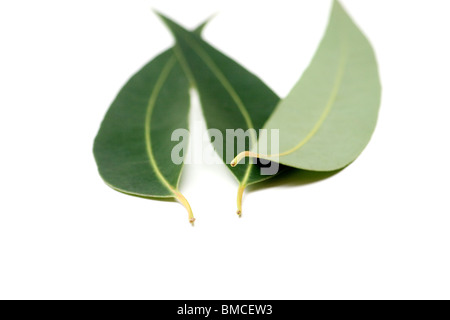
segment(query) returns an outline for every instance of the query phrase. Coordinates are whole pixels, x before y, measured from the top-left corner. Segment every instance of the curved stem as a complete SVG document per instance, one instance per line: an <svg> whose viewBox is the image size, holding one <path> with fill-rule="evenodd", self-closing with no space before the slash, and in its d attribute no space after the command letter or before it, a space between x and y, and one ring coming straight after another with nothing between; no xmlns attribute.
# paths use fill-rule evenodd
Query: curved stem
<svg viewBox="0 0 450 320"><path fill-rule="evenodd" d="M230 164L232 167L236 167L237 164L244 158L249 157L260 158L260 155L250 151L244 151L246 152L242 152L236 156Z"/></svg>
<svg viewBox="0 0 450 320"><path fill-rule="evenodd" d="M242 200L244 191L246 186L244 185L240 185L238 190L237 201L237 205L238 209L237 213L240 218L242 214Z"/></svg>
<svg viewBox="0 0 450 320"><path fill-rule="evenodd" d="M189 221L193 226L195 221L195 219L192 210L188 201L187 200L179 191L175 190L174 192L177 200L185 207L188 212L189 220Z"/></svg>

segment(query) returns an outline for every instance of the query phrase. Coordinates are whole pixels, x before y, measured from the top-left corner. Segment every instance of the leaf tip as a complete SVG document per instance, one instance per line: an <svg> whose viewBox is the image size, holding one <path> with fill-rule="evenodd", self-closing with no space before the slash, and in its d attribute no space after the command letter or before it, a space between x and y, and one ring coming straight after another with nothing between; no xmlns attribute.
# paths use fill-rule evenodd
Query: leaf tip
<svg viewBox="0 0 450 320"><path fill-rule="evenodd" d="M154 13L156 15L166 24L170 22L170 19L165 15L156 9L154 8L152 8L152 10Z"/></svg>
<svg viewBox="0 0 450 320"><path fill-rule="evenodd" d="M152 10L155 15L156 13L156 15L161 17L162 15L157 9L153 8L150 10Z"/></svg>
<svg viewBox="0 0 450 320"><path fill-rule="evenodd" d="M217 15L218 17L219 12L214 12L216 13L211 14L206 21L206 23L212 22L210 21L213 20Z"/></svg>

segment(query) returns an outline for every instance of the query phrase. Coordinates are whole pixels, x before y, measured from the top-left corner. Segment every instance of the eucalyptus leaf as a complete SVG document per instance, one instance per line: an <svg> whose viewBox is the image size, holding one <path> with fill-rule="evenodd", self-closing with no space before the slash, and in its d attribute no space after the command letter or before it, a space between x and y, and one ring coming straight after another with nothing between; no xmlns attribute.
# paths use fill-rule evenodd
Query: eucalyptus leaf
<svg viewBox="0 0 450 320"><path fill-rule="evenodd" d="M324 37L310 65L288 96L280 103L264 127L266 129L279 129L280 141L279 150L270 150L270 145L266 154L259 154L253 151L241 153L231 164L236 165L244 156L257 157L277 161L287 166L314 171L332 171L345 167L356 159L369 142L376 125L381 96L381 87L375 55L370 43L352 20L338 1L334 1L331 17Z"/></svg>
<svg viewBox="0 0 450 320"><path fill-rule="evenodd" d="M242 213L242 196L246 186L266 180L274 176L261 174L260 166L250 162L246 165L233 170L229 164L235 155L250 148L252 143L256 144L259 132L279 102L279 97L265 84L259 78L203 40L197 35L185 29L170 19L158 13L175 37L177 42L175 51L179 60L199 95L207 127L211 129L218 129L221 133L222 141L214 140L213 144L225 163L240 183L237 200L238 206L238 215ZM235 144L232 157L227 161L227 152L222 152L227 143L234 139L229 130L237 129L255 129L254 135L249 134L246 144L241 146Z"/></svg>
<svg viewBox="0 0 450 320"><path fill-rule="evenodd" d="M175 198L186 207L191 224L195 221L190 205L183 195L179 192L178 187L183 165L174 163L171 158L172 149L180 142L171 142L171 136L174 130L182 128L188 129L188 116L190 105L189 82L183 70L175 57L173 50L167 50L146 65L130 79L120 91L106 114L94 143L94 154L101 177L112 189L131 195L149 198ZM199 34L206 24L202 24L195 32Z"/></svg>

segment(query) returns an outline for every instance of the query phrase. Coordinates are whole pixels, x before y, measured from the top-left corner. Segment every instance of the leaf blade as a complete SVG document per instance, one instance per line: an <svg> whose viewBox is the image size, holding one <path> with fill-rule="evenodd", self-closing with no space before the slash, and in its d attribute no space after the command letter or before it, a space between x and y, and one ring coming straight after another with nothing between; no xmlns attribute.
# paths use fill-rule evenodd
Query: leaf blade
<svg viewBox="0 0 450 320"><path fill-rule="evenodd" d="M370 43L345 11L338 1L334 2L329 24L321 43L310 65L289 94L278 106L266 124L265 129L280 129L280 143L279 150L269 150L268 155L252 154L254 156L274 160L291 167L313 171L333 171L343 168L356 159L368 143L375 129L381 98L381 87L375 55ZM234 162L235 164L244 155L239 155Z"/></svg>
<svg viewBox="0 0 450 320"><path fill-rule="evenodd" d="M116 190L131 195L149 198L174 198L184 205L188 211L190 223L195 220L188 202L178 190L178 186L184 163L177 165L171 160L171 150L179 142L171 141L172 132L177 129L188 129L188 115L190 106L189 83L172 50L167 50L148 63L129 80L120 91L107 112L94 142L94 154L98 167L99 173L107 185ZM196 32L201 32L205 24L198 28Z"/></svg>
<svg viewBox="0 0 450 320"><path fill-rule="evenodd" d="M168 171L161 173L158 163L162 161L161 157L164 152L158 152L156 159L153 154L152 139L158 146L162 143L158 139L152 138L151 116L154 108L159 109L171 104L180 106L180 112L187 118L188 106L188 88L187 81L179 80L174 83L173 78L182 78L184 73L175 64L176 60L171 52L165 52L156 58L130 79L118 95L105 117L94 144L94 154L98 163L100 172L103 178L112 185L131 194L152 197L173 197L173 192L166 184L176 187L178 176L176 171L172 172ZM160 92L167 84L166 80L170 75L170 88L173 82L181 95L157 101ZM133 177L137 171L138 176L148 177L141 183ZM150 187L154 181L159 181L159 185L154 190ZM180 127L178 121L171 127ZM187 121L180 126L187 128ZM167 133L171 132L168 127L164 127ZM148 90L149 85L153 90ZM156 128L155 132L162 129ZM155 169L160 173L155 173Z"/></svg>
<svg viewBox="0 0 450 320"><path fill-rule="evenodd" d="M256 129L255 133L251 131L249 140L256 144L259 129L261 129L278 103L280 99L273 91L256 76L197 36L163 15L157 13L168 27L176 39L177 43L175 49L180 62L199 93L203 111L208 129L218 129L222 134L223 139L220 143L215 145L216 149L222 149L233 137L227 130L243 129L245 131L249 129ZM232 157L225 152L219 155L241 185L238 194L238 212L241 212L240 206L243 188L248 185L260 182L271 178L272 176L261 175L259 166L249 163L244 167L232 169L230 163L234 156L240 152L245 150L250 146L251 142L243 146L234 146Z"/></svg>

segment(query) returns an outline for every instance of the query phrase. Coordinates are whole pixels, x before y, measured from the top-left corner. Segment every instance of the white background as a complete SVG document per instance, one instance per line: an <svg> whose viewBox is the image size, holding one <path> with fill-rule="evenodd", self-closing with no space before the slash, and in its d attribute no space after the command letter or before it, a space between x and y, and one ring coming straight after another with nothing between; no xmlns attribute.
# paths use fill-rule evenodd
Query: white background
<svg viewBox="0 0 450 320"><path fill-rule="evenodd" d="M150 9L155 7L191 29L213 13L220 13L206 29L205 38L261 77L281 96L285 96L307 66L323 34L331 1L154 0L130 1L22 1L1 1L0 8L0 130L1 135L0 198L0 298L85 299L374 299L450 298L450 149L450 90L449 1L373 0L343 0L344 5L375 46L384 88L379 123L372 141L359 159L344 171L326 180L302 186L300 177L285 179L246 193L243 218L237 219L235 202L237 183L225 166L186 166L181 188L193 207L197 221L194 228L189 225L184 207L176 203L145 200L124 195L109 189L99 177L91 150L93 141L103 116L118 90L133 73L158 53L172 45L171 36ZM199 106L194 104L192 119L198 119Z"/></svg>

